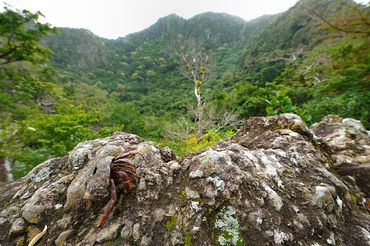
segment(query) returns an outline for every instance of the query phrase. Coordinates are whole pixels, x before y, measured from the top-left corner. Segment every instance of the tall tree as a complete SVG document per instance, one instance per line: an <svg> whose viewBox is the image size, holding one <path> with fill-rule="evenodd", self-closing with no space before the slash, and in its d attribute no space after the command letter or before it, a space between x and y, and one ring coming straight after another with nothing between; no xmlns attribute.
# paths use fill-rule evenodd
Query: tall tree
<svg viewBox="0 0 370 246"><path fill-rule="evenodd" d="M8 67L4 65L19 61L27 61L35 64L39 62L47 59L48 49L38 43L47 33L55 31L49 24L43 24L38 20L41 14L40 12L33 13L27 10L19 11L14 11L5 7L5 11L0 13L0 76L0 102L1 106L0 113L1 122L0 127L0 182L5 182L12 178L8 175L9 168L7 168L8 163L5 157L9 146L13 145L14 135L16 131L12 128L11 112L19 111L14 102L20 103L15 96L15 94L22 98L34 97L37 92L44 86L32 75L38 72L32 70L32 73L25 73L26 69L21 66L19 70L14 67Z"/></svg>
<svg viewBox="0 0 370 246"><path fill-rule="evenodd" d="M192 40L186 39L181 36L179 36L175 44L172 45L174 49L176 54L179 58L181 63L184 65L185 69L190 76L194 83L194 93L197 104L196 111L196 115L197 131L200 136L203 133L204 127L204 103L202 99L201 88L202 85L205 81L207 73L206 66L209 61L209 57L201 46L196 40Z"/></svg>

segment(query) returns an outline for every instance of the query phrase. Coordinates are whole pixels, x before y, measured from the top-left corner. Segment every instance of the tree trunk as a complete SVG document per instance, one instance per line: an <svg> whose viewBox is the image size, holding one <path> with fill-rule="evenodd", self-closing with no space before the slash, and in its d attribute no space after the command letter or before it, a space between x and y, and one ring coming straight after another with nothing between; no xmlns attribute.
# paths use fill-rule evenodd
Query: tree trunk
<svg viewBox="0 0 370 246"><path fill-rule="evenodd" d="M201 135L202 135L203 131L203 118L204 106L201 100L200 85L197 80L194 80L195 85L194 92L197 102L197 112L198 128L198 134Z"/></svg>
<svg viewBox="0 0 370 246"><path fill-rule="evenodd" d="M13 181L13 178L11 174L10 173L10 167L9 162L5 159L0 159L0 183L4 183L8 182Z"/></svg>

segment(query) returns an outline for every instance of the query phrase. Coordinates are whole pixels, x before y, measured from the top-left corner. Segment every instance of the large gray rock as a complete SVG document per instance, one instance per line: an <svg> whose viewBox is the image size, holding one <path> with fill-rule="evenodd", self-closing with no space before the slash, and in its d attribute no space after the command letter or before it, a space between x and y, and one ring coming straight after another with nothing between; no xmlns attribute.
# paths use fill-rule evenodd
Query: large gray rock
<svg viewBox="0 0 370 246"><path fill-rule="evenodd" d="M370 134L359 121L347 118L343 119L337 116L330 115L323 118L321 122L314 124L312 127L314 134L322 139L330 148L332 153L331 155L333 163L333 167L340 175L353 177L356 181L356 183L365 194L370 198Z"/></svg>
<svg viewBox="0 0 370 246"><path fill-rule="evenodd" d="M161 150L154 144L131 134L117 133L110 137L81 143L65 157L50 160L39 165L24 178L0 188L0 228L0 245L15 245L19 242L28 242L32 231L48 226L48 231L42 239L42 245L360 245L370 245L370 218L367 209L354 201L356 190L330 171L330 155L297 115L287 114L281 116L253 118L247 121L242 129L230 140L219 142L216 146L188 156L182 160L174 160L169 149ZM110 196L107 167L111 159L123 151L138 150L145 156L137 155L131 159L137 169L140 180L129 194L125 194L101 228L96 228L97 221Z"/></svg>

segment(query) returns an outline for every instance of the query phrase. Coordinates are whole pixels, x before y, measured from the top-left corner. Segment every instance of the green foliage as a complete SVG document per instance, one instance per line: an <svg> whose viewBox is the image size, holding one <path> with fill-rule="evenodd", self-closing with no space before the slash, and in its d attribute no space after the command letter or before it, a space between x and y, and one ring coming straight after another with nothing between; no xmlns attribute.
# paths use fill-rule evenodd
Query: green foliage
<svg viewBox="0 0 370 246"><path fill-rule="evenodd" d="M48 149L33 149L29 147L24 147L21 152L10 154L12 155L6 156L8 157L12 157L16 158L11 160L16 160L15 164L12 170L12 175L13 173L14 178L19 178L25 175L30 171L32 170L32 168L46 160L50 157L51 157L49 154ZM15 150L14 146L13 147Z"/></svg>
<svg viewBox="0 0 370 246"><path fill-rule="evenodd" d="M72 148L79 142L85 139L92 136L90 128L92 125L100 122L99 115L95 110L88 112L78 108L69 108L67 112L46 115L44 114L34 117L23 122L23 127L22 132L23 142L29 145L35 146L37 148L49 148L52 155L61 155L66 153L66 151Z"/></svg>
<svg viewBox="0 0 370 246"><path fill-rule="evenodd" d="M42 37L48 33L55 30L47 24L43 24L37 20L41 14L40 12L34 13L26 10L20 11L15 11L5 8L5 11L0 13L0 65L2 65L17 61L28 61L34 63L44 60L47 58L48 49L38 44Z"/></svg>
<svg viewBox="0 0 370 246"><path fill-rule="evenodd" d="M314 73L321 71L322 82L311 87L307 91L312 95L310 99L300 105L301 109L311 114L313 122L320 120L324 116L328 114L336 114L345 117L355 118L361 120L366 128L370 127L370 118L368 109L370 105L369 92L370 82L369 77L370 65L370 60L369 55L370 49L368 45L369 37L349 36L341 39L327 40L331 47L320 45L321 56L325 55L330 62L319 65L319 70L311 71Z"/></svg>
<svg viewBox="0 0 370 246"><path fill-rule="evenodd" d="M9 153L9 147L14 144L14 135L16 131L17 130L15 125L11 121L10 117L5 117L7 118L2 118L0 122L0 159L2 159L6 157Z"/></svg>
<svg viewBox="0 0 370 246"><path fill-rule="evenodd" d="M234 133L231 129L224 132L217 132L211 128L207 133L201 136L197 134L189 134L183 138L171 139L173 140L167 139L163 139L158 143L162 146L167 146L171 148L178 156L182 157L189 153L197 152L212 146L216 143L222 139L230 138Z"/></svg>
<svg viewBox="0 0 370 246"><path fill-rule="evenodd" d="M27 115L39 112L39 106L37 100L39 99L48 98L56 89L56 84L51 80L51 76L49 73L49 68L45 66L38 66L27 63L23 63L16 66L10 64L6 66L0 67L0 76L1 80L0 87L0 101L3 102L3 107L0 108L0 116L8 115L13 119L24 119Z"/></svg>
<svg viewBox="0 0 370 246"><path fill-rule="evenodd" d="M40 13L32 13L26 10L17 12L6 8L5 12L0 13L0 65L0 76L1 80L0 87L0 101L3 105L0 109L0 116L2 120L0 126L0 159L8 158L14 165L13 172L16 178L23 176L37 164L51 157L64 155L78 143L84 140L100 136L104 133L111 133L113 128L109 129L103 128L98 125L102 122L103 118L95 107L88 109L84 106L67 99L62 87L56 83L54 69L47 63L38 63L46 60L49 50L38 43L44 35L55 30L47 24L43 24L38 21Z"/></svg>
<svg viewBox="0 0 370 246"><path fill-rule="evenodd" d="M39 40L48 33L55 30L47 24L43 24L38 21L40 13L32 13L26 10L17 12L6 8L0 15L0 83L0 103L1 101L0 114L1 121L0 128L0 159L8 158L11 162L16 164L14 174L18 177L23 175L29 171L34 165L39 163L49 156L48 150L44 148L37 149L33 148L22 141L23 123L26 119L43 114L43 110L49 109L40 107L41 101L47 100L51 99L51 95L57 91L56 85L52 79L53 73L48 65L38 63L47 60L48 49L38 44ZM16 159L22 160L22 164L16 162ZM29 164L28 160L33 160L34 163Z"/></svg>
<svg viewBox="0 0 370 246"><path fill-rule="evenodd" d="M290 98L279 91L278 91L274 97L270 100L268 102L269 106L267 107L266 108L267 115L271 116L274 115L285 113L290 113L294 111L294 107Z"/></svg>
<svg viewBox="0 0 370 246"><path fill-rule="evenodd" d="M36 165L45 160L51 157L64 155L81 141L100 136L93 132L91 128L96 124L100 123L101 119L97 111L84 111L83 109L69 105L68 111L63 111L62 109L56 108L60 112L56 114L39 114L31 116L24 120L19 125L20 127L17 132L16 144L11 146L12 153L9 153L7 157L17 163L17 167L15 171L16 178L25 174Z"/></svg>
<svg viewBox="0 0 370 246"><path fill-rule="evenodd" d="M239 116L243 118L248 118L252 116L263 116L266 114L265 109L268 104L266 99L273 95L273 90L269 88L262 88L252 84L243 82L237 82L233 87L231 91L227 93L223 92L216 95L214 101L218 108L234 109Z"/></svg>
<svg viewBox="0 0 370 246"><path fill-rule="evenodd" d="M339 95L329 96L322 98L315 99L307 103L302 106L303 109L309 112L312 117L312 121L316 122L322 119L321 118L329 113L338 115L342 117L354 117L362 121L366 127L369 127L369 123L370 117L368 109L370 104L370 93L367 92L360 95L352 93L346 93Z"/></svg>

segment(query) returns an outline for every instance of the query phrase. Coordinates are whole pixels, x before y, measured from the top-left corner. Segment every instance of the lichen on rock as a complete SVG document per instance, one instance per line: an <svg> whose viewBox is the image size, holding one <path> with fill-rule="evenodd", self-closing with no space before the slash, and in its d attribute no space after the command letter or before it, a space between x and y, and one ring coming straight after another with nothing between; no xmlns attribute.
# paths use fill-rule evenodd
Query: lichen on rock
<svg viewBox="0 0 370 246"><path fill-rule="evenodd" d="M232 206L228 206L219 211L219 212L216 218L215 224L214 226L220 231L219 235L217 239L220 245L241 245L243 244L243 240L241 237L240 232L240 228L239 223L237 219L235 210Z"/></svg>

